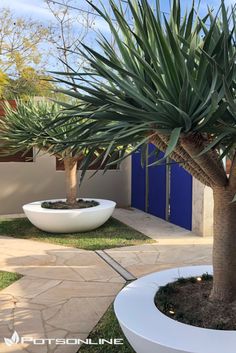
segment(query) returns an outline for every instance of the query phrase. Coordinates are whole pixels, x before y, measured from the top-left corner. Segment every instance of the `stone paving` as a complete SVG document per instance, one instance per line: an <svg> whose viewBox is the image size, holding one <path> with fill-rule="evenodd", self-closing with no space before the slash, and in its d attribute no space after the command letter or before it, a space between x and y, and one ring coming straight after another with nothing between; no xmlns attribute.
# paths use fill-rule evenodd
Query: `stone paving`
<svg viewBox="0 0 236 353"><path fill-rule="evenodd" d="M135 209L123 210L125 209L115 209L115 218L156 240L157 243L128 247L111 249L105 251L109 255L133 275L137 277L167 268L204 264L211 264L212 250L212 237L200 237L187 230L164 221L156 217Z"/></svg>
<svg viewBox="0 0 236 353"><path fill-rule="evenodd" d="M24 277L0 292L0 353L76 353L79 346L67 345L15 345L8 347L3 343L3 337L10 338L15 329L20 336L38 338L76 338L85 339L105 312L125 283L122 277L118 274L94 252L59 246L51 244L27 240L16 239L9 237L0 237L0 269L19 273L24 275ZM212 238L201 238L186 230L140 211L132 209L128 210L116 209L114 217L156 240L157 243L106 250L106 252L131 273L137 277L166 268L211 263Z"/></svg>
<svg viewBox="0 0 236 353"><path fill-rule="evenodd" d="M113 301L116 294L120 291L124 284L124 280L97 255L93 252L27 240L23 240L6 237L0 237L0 269L6 271L17 272L25 276L0 292L0 353L76 353L79 346L69 345L47 345L19 344L8 347L3 342L3 337L10 338L15 329L20 336L38 338L76 338L85 339Z"/></svg>

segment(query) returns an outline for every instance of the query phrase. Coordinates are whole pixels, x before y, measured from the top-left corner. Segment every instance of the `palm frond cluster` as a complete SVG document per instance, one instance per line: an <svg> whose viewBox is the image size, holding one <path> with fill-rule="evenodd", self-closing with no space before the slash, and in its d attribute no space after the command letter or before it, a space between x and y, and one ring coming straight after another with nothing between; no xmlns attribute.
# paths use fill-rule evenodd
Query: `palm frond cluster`
<svg viewBox="0 0 236 353"><path fill-rule="evenodd" d="M90 3L95 10L109 25L116 45L111 44L104 36L100 36L98 43L101 48L97 51L84 45L83 54L91 66L85 73L70 71L76 83L71 84L64 73L57 73L57 81L68 85L68 90L60 90L67 95L87 103L81 112L80 107L70 106L78 122L86 120L85 125L78 124L68 142L70 146L95 146L99 145L104 147L104 156L109 154L112 159L106 163L114 163L112 152L119 146L121 153L120 161L128 155L127 150L134 151L141 147L146 152L148 142L154 143L158 149L165 151L165 155L180 163L196 177L207 185L222 185L226 183L226 176L220 157L234 154L236 138L236 127L235 79L236 75L235 62L236 49L235 6L227 10L223 0L219 11L215 14L210 9L204 17L199 16L197 6L193 3L192 8L183 15L179 0L173 0L170 16L163 17L157 0L155 12L147 0L128 0L128 6L133 19L133 23L128 22L121 6L113 0L109 0L112 11L112 19L105 6L101 9ZM91 135L81 139L81 135L87 123ZM112 20L114 16L118 24L119 31ZM62 119L61 123L66 125L66 121Z"/></svg>

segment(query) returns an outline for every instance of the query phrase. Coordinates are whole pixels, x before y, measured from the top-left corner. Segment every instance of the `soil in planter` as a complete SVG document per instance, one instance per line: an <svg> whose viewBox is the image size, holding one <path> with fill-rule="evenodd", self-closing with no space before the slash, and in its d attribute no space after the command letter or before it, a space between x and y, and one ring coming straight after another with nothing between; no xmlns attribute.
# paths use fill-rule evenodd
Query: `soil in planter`
<svg viewBox="0 0 236 353"><path fill-rule="evenodd" d="M167 285L160 288L155 297L155 304L160 311L171 318L183 323L203 328L223 330L236 330L236 302L229 304L223 304L220 302L211 301L209 298L212 287L213 276L206 274L199 277L181 278L175 282L167 284Z"/></svg>
<svg viewBox="0 0 236 353"><path fill-rule="evenodd" d="M99 205L100 204L96 201L92 200L88 200L78 199L76 203L74 205L70 205L65 202L61 201L56 201L42 202L41 206L42 208L53 209L63 209L61 210L68 209L81 209L94 207Z"/></svg>

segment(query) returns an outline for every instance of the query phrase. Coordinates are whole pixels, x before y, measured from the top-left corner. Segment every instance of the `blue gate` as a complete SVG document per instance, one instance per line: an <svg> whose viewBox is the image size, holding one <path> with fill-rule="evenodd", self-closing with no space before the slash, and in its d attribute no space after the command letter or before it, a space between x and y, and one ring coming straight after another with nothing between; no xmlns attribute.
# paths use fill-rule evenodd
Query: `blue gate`
<svg viewBox="0 0 236 353"><path fill-rule="evenodd" d="M192 176L179 165L175 163L171 165L170 182L170 212L169 221L172 223L180 226L187 229L192 230Z"/></svg>
<svg viewBox="0 0 236 353"><path fill-rule="evenodd" d="M167 170L166 166L164 164L147 168L146 169L146 177L148 178L147 187L148 196L147 201L147 212L160 218L165 219L166 217L166 212L167 202L166 197L167 177L166 179ZM154 155L150 157L148 163L150 164L156 161L157 157ZM149 146L149 153L153 152L155 148L151 143ZM158 159L163 158L163 154L161 151L158 155Z"/></svg>
<svg viewBox="0 0 236 353"><path fill-rule="evenodd" d="M138 209L145 211L147 211L146 206L146 168L141 167L141 156L139 152L132 154L132 174L131 179L132 185L131 202L132 206Z"/></svg>
<svg viewBox="0 0 236 353"><path fill-rule="evenodd" d="M158 165L147 168L147 166L142 169L141 162L141 156L140 152L135 152L132 157L132 207L134 207L171 222L184 228L191 230L192 228L192 176L179 165L175 163ZM147 162L147 165L155 161L158 156L152 155ZM155 146L149 144L149 153L153 151ZM162 158L164 153L159 153L158 158Z"/></svg>

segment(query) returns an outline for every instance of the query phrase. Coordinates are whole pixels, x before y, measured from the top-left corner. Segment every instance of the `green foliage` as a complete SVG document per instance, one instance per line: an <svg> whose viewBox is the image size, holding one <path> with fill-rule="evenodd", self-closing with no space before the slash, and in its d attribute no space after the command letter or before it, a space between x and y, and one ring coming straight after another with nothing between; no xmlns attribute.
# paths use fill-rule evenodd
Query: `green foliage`
<svg viewBox="0 0 236 353"><path fill-rule="evenodd" d="M3 72L0 69L0 96L1 98L4 94L5 88L9 83L9 79L7 75Z"/></svg>
<svg viewBox="0 0 236 353"><path fill-rule="evenodd" d="M1 290L7 287L13 283L14 282L18 280L23 276L21 275L16 273L12 273L3 271L0 271L0 290Z"/></svg>
<svg viewBox="0 0 236 353"><path fill-rule="evenodd" d="M50 97L54 96L55 98L55 93L52 92L55 87L50 81L51 77L46 75L37 73L36 70L31 67L25 67L21 72L19 77L17 79L13 79L6 76L7 80L2 89L0 88L0 95L5 99L21 99L19 98L26 99L34 96L41 97ZM0 86L1 88L1 75L0 77Z"/></svg>
<svg viewBox="0 0 236 353"><path fill-rule="evenodd" d="M59 125L55 124L61 113L61 107L57 104L47 100L38 100L30 99L26 101L22 100L17 100L17 109L13 109L8 105L6 103L6 115L0 119L1 154L5 154L7 155L16 153L20 151L26 151L34 147L41 151L47 152L60 158L70 155L72 150L70 146L66 148L63 141L67 141L70 132L74 129L77 124L74 117L69 119L68 118L69 124Z"/></svg>
<svg viewBox="0 0 236 353"><path fill-rule="evenodd" d="M45 68L47 64L50 51L50 28L39 22L28 18L15 16L14 12L7 8L2 7L0 14L0 34L1 38L0 43L0 97L6 99L24 98L27 96L49 96L54 85L50 82L45 80L50 78L45 72ZM45 46L46 41L47 45Z"/></svg>
<svg viewBox="0 0 236 353"><path fill-rule="evenodd" d="M29 66L36 66L39 71L44 67L45 55L45 50L42 45L49 37L49 29L41 23L40 23L29 18L28 19L15 16L13 12L8 8L2 7L0 14L0 31L1 35L0 48L0 67L3 72L13 77L21 76L22 71Z"/></svg>
<svg viewBox="0 0 236 353"><path fill-rule="evenodd" d="M82 169L81 180L84 178L87 168L91 166L99 164L94 174L103 167L104 160L110 157L106 150L99 146L88 146L80 145L78 141L88 138L91 134L92 127L96 122L87 123L87 119L84 118L78 122L77 116L81 113L84 108L84 104L80 103L79 107L80 113L77 105L76 116L74 116L74 110L68 109L69 105L66 103L57 104L47 99L41 100L34 99L17 100L17 107L13 110L6 102L5 109L6 115L0 119L0 156L7 156L22 152L22 155L26 154L30 149L34 148L35 153L47 153L58 158L63 161L69 158L78 161L80 169ZM76 146L70 144L70 140L76 137L77 142ZM66 178L68 189L71 188L70 179ZM65 123L61 122L66 119Z"/></svg>
<svg viewBox="0 0 236 353"><path fill-rule="evenodd" d="M70 72L76 83L71 83L67 73L57 73L58 82L69 85L69 90L61 90L62 93L87 102L87 107L76 119L91 118L87 122L91 132L90 136L79 140L80 145L89 146L103 145L112 157L117 144L122 146L122 159L126 156L128 146L133 151L151 140L154 135L159 133L169 136L169 142L165 158L174 151L180 138L201 134L206 140L206 148L204 152L214 148L222 151L224 156L234 150L236 139L235 116L235 82L236 74L235 59L236 53L235 7L227 11L223 0L219 11L215 14L209 10L202 19L198 13L198 8L194 3L182 18L181 1L173 0L169 18L164 17L157 6L157 14L149 4L148 0L128 0L127 5L133 17L133 24L128 23L121 7L113 0L108 0L113 14L109 14L104 6L100 9L91 3L92 8L109 24L116 45L111 45L103 36L98 39L100 50L96 51L84 45L83 55L90 64L89 70L82 77L80 73ZM76 135L67 142L71 146L78 146ZM111 18L115 18L119 25L115 26ZM93 120L98 124L89 126ZM114 163L111 157L108 163ZM75 115L78 108L74 107ZM78 134L80 129L78 124Z"/></svg>
<svg viewBox="0 0 236 353"><path fill-rule="evenodd" d="M115 316L114 310L111 306L90 334L89 337L92 341L96 342L99 338L103 338L107 339L112 338L120 338L124 340L124 344L119 346L111 345L104 345L96 346L96 353L135 353L131 346L130 346L123 333ZM83 345L80 349L78 353L95 353L94 345Z"/></svg>
<svg viewBox="0 0 236 353"><path fill-rule="evenodd" d="M104 249L127 246L137 245L145 243L151 243L154 241L141 233L112 218L102 226L93 231L81 233L65 234L54 234L41 231L35 227L26 219L20 219L7 220L1 219L0 222L0 234L22 239L29 239L51 243L88 250L95 250Z"/></svg>
<svg viewBox="0 0 236 353"><path fill-rule="evenodd" d="M82 112L86 107L85 103L80 101L74 110L71 105L65 102L55 103L47 99L28 99L24 100L17 100L17 108L13 109L6 103L5 107L6 115L0 119L0 156L7 156L23 151L25 153L32 148L35 147L38 152L48 153L63 160L67 157L79 158L80 168L82 170L81 181L85 175L87 168L99 165L98 169L102 168L107 159L111 159L109 152L104 148L102 143L84 146L84 144L78 141L88 140L93 132L93 126L98 123L95 121L88 121L84 116ZM112 158L117 158L117 153L119 153L119 145L114 151ZM76 139L76 144L70 143ZM81 114L83 118L78 120ZM104 123L104 129L106 128Z"/></svg>

